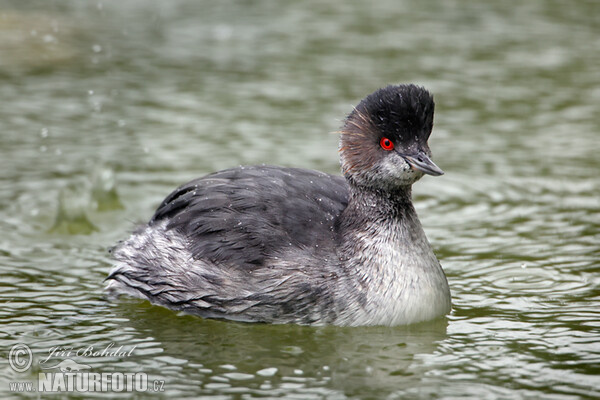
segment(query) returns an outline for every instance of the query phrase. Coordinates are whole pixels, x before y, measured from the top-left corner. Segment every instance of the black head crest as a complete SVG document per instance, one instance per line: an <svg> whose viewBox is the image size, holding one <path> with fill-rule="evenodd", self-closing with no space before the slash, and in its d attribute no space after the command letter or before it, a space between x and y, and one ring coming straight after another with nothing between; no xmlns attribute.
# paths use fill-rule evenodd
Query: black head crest
<svg viewBox="0 0 600 400"><path fill-rule="evenodd" d="M376 91L363 99L349 116L347 122L351 124L365 132L370 131L375 134L389 137L401 142L408 142L416 139L426 141L433 127L434 104L433 97L426 89L412 84L405 85L390 85Z"/></svg>

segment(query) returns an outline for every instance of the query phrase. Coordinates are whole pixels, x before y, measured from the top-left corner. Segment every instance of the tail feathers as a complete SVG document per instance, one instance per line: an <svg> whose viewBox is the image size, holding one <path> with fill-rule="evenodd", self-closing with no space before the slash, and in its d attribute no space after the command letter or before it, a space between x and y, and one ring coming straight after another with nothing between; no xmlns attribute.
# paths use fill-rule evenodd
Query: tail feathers
<svg viewBox="0 0 600 400"><path fill-rule="evenodd" d="M109 297L114 298L124 295L145 299L161 304L176 303L181 300L173 297L171 293L178 292L185 296L184 286L177 285L190 266L191 255L187 249L185 239L175 232L167 230L164 223L151 226L147 225L137 228L129 239L118 244L110 251L117 263L106 279L107 283L106 290Z"/></svg>

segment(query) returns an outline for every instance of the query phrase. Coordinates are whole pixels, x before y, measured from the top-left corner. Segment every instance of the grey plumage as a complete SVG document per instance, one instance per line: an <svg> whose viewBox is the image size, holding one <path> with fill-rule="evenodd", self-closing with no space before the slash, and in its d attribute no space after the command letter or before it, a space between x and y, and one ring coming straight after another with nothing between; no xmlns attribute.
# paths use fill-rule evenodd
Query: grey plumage
<svg viewBox="0 0 600 400"><path fill-rule="evenodd" d="M181 186L163 201L148 224L138 228L129 239L116 246L113 252L116 263L108 278L108 292L114 296L124 294L149 300L154 303L206 317L275 323L332 324L344 325L403 324L430 319L447 313L450 308L450 294L444 274L425 236L410 200L410 186L430 169L410 162L413 156L432 166L427 142L433 121L433 100L426 90L412 85L388 86L367 97L349 116L342 130L340 150L344 178L310 170L269 166L240 167L214 173ZM401 151L386 152L378 146L382 136L389 137Z"/></svg>

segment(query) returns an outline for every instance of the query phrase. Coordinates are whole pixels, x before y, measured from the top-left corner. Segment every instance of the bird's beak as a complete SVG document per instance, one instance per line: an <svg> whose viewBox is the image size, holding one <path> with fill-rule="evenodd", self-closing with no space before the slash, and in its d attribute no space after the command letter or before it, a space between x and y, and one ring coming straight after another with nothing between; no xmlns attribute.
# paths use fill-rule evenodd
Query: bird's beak
<svg viewBox="0 0 600 400"><path fill-rule="evenodd" d="M419 152L418 154L412 155L402 155L403 157L412 167L414 169L433 176L439 176L444 174L444 171L439 168L425 153Z"/></svg>

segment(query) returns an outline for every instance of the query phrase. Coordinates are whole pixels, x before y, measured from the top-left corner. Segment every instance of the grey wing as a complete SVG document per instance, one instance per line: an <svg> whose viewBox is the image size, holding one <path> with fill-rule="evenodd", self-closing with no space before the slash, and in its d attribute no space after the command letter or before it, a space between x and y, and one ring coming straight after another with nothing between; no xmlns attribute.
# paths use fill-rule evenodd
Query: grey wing
<svg viewBox="0 0 600 400"><path fill-rule="evenodd" d="M150 223L155 224L168 219L167 228L175 230L188 239L189 249L195 259L201 259L228 266L254 269L266 265L271 257L282 256L286 248L298 249L331 248L335 240L334 224L337 218L347 205L348 189L346 181L341 177L310 170L264 166L255 166L224 170L190 182L180 187L165 199L158 208Z"/></svg>

